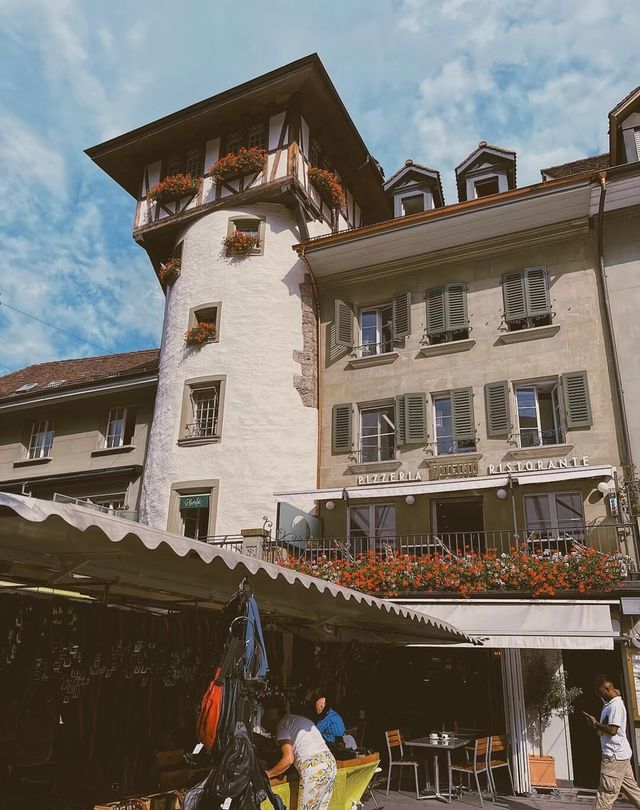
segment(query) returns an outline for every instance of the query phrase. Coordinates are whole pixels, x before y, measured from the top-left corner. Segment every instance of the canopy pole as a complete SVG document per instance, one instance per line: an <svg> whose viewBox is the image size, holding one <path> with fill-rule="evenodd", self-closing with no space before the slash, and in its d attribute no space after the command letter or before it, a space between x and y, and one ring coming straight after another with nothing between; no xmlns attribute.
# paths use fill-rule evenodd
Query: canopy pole
<svg viewBox="0 0 640 810"><path fill-rule="evenodd" d="M510 742L514 790L516 794L527 795L531 793L531 787L528 756L527 723L524 695L524 688L521 653L519 649L506 649L501 649L501 660L503 683L503 692L506 724Z"/></svg>

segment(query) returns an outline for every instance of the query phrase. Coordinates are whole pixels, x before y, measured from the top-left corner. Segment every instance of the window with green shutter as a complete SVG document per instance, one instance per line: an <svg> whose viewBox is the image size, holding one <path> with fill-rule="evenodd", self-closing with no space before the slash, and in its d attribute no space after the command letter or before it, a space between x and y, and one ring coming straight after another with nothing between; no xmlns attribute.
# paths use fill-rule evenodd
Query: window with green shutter
<svg viewBox="0 0 640 810"><path fill-rule="evenodd" d="M587 375L586 370L562 374L561 381L566 427L570 429L591 427L593 422Z"/></svg>
<svg viewBox="0 0 640 810"><path fill-rule="evenodd" d="M352 451L352 406L350 402L347 404L342 404L334 405L332 411L332 452L336 454L341 453L346 453Z"/></svg>
<svg viewBox="0 0 640 810"><path fill-rule="evenodd" d="M433 400L436 446L437 455L443 455L456 453L473 452L476 448L476 440L473 401L473 392L471 388L464 388L451 390L448 395L436 396Z"/></svg>
<svg viewBox="0 0 640 810"><path fill-rule="evenodd" d="M551 324L552 316L547 267L541 266L528 268L508 273L503 276L504 315L509 331L513 331Z"/></svg>
<svg viewBox="0 0 640 810"><path fill-rule="evenodd" d="M398 444L410 444L423 443L427 442L426 397L425 393L408 393L396 397L395 412L396 435Z"/></svg>
<svg viewBox="0 0 640 810"><path fill-rule="evenodd" d="M499 381L485 384L485 404L487 424L487 435L491 438L507 435L511 430L508 381Z"/></svg>
<svg viewBox="0 0 640 810"><path fill-rule="evenodd" d="M464 283L456 282L428 290L426 294L426 308L427 332L431 344L435 344L467 339L469 335L469 329L467 303L467 289Z"/></svg>
<svg viewBox="0 0 640 810"><path fill-rule="evenodd" d="M352 307L348 304L336 298L334 308L335 336L336 345L348 348L352 348L354 343L353 336L353 314Z"/></svg>

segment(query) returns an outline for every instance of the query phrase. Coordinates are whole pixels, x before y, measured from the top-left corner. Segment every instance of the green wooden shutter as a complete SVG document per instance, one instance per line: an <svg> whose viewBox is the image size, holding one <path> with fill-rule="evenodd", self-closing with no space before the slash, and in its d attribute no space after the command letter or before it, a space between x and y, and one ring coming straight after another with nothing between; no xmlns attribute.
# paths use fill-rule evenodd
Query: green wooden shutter
<svg viewBox="0 0 640 810"><path fill-rule="evenodd" d="M561 379L565 416L567 428L575 428L590 427L593 423L586 370L562 374Z"/></svg>
<svg viewBox="0 0 640 810"><path fill-rule="evenodd" d="M409 393L396 397L395 404L396 437L398 445L405 444L425 443L427 439L426 400L426 393Z"/></svg>
<svg viewBox="0 0 640 810"><path fill-rule="evenodd" d="M508 384L507 380L498 382L488 383L485 386L485 402L487 425L487 433L488 437L502 436L509 433L510 429L510 414Z"/></svg>
<svg viewBox="0 0 640 810"><path fill-rule="evenodd" d="M396 442L398 446L406 444L405 413L405 395L400 395L395 397L395 418Z"/></svg>
<svg viewBox="0 0 640 810"><path fill-rule="evenodd" d="M548 314L551 308L550 303L547 270L545 266L540 267L526 268L524 272L527 306L527 316L532 317L538 315Z"/></svg>
<svg viewBox="0 0 640 810"><path fill-rule="evenodd" d="M445 289L446 331L453 331L466 329L468 325L467 300L466 285L461 283L452 283L447 285Z"/></svg>
<svg viewBox="0 0 640 810"><path fill-rule="evenodd" d="M441 333L446 331L445 302L445 287L439 287L426 291L427 333L427 334L432 335Z"/></svg>
<svg viewBox="0 0 640 810"><path fill-rule="evenodd" d="M527 317L527 306L524 279L524 275L522 271L515 272L503 275L503 291L505 320L509 322Z"/></svg>
<svg viewBox="0 0 640 810"><path fill-rule="evenodd" d="M411 334L411 294L408 292L402 292L395 296L393 300L393 321L394 339L398 340Z"/></svg>
<svg viewBox="0 0 640 810"><path fill-rule="evenodd" d="M352 348L354 343L353 336L353 315L351 306L336 298L335 303L334 321L335 323L335 335L336 345Z"/></svg>
<svg viewBox="0 0 640 810"><path fill-rule="evenodd" d="M332 453L343 453L351 451L352 447L352 404L344 404L334 405L332 411Z"/></svg>
<svg viewBox="0 0 640 810"><path fill-rule="evenodd" d="M463 388L451 390L451 403L453 430L453 438L457 441L475 440L475 428L473 406L473 388Z"/></svg>

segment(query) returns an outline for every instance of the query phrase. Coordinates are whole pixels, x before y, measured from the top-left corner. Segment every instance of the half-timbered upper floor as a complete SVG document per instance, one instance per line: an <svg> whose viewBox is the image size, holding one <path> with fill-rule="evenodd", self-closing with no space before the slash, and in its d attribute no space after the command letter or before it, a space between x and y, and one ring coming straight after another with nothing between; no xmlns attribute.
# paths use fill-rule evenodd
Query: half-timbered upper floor
<svg viewBox="0 0 640 810"><path fill-rule="evenodd" d="M137 200L133 236L144 243L151 254L166 255L167 244L186 222L213 208L257 202L282 202L297 210L299 221L319 220L325 224L327 232L357 227L391 217L390 205L383 189L380 169L366 148L317 55L313 54L185 109L87 150L87 154Z"/></svg>

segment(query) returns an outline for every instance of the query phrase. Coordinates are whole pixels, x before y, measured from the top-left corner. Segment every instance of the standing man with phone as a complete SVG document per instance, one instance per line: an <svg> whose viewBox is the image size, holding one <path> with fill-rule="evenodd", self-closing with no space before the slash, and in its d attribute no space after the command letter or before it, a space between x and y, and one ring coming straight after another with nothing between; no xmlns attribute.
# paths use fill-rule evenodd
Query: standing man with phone
<svg viewBox="0 0 640 810"><path fill-rule="evenodd" d="M599 722L592 715L582 712L589 725L599 734L602 751L602 761L599 785L593 810L610 810L622 790L636 807L640 809L640 787L635 780L631 764L632 750L626 736L627 726L627 713L620 692L607 675L597 675L594 684L595 690L604 702Z"/></svg>

